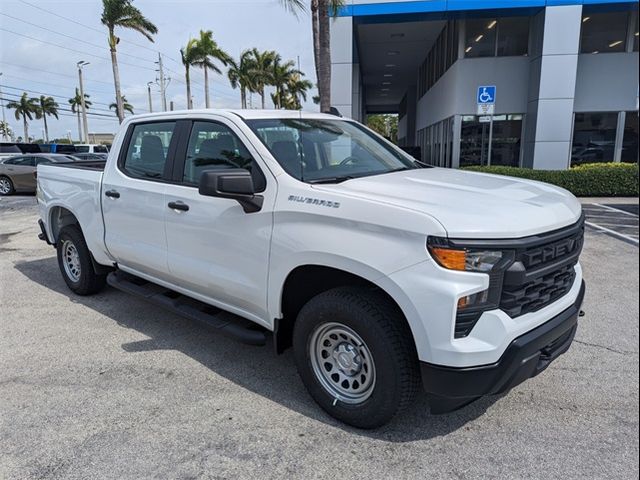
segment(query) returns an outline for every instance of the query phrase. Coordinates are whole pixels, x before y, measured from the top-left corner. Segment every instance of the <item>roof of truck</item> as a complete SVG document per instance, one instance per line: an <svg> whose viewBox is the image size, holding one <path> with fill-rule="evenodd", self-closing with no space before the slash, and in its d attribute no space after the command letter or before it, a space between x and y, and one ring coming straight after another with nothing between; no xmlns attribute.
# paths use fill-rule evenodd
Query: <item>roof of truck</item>
<svg viewBox="0 0 640 480"><path fill-rule="evenodd" d="M180 110L142 114L126 118L134 120L144 118L167 117L179 117L217 114L222 116L229 117L233 115L247 120L252 119L277 119L281 118L332 119L334 120L340 118L334 115L326 114L315 112L310 112L291 110L232 109L194 109L190 110Z"/></svg>

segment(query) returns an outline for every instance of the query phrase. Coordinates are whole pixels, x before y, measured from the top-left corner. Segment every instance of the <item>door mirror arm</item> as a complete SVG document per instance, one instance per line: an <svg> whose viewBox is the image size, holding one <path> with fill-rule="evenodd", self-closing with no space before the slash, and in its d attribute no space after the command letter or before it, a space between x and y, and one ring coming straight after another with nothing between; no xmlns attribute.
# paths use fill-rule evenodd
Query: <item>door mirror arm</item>
<svg viewBox="0 0 640 480"><path fill-rule="evenodd" d="M241 205L245 213L254 213L261 210L264 200L264 196L255 194L255 190L251 174L248 170L242 169L227 169L223 170L213 170L205 171L201 174L199 186L199 192L201 195L221 198L234 199Z"/></svg>

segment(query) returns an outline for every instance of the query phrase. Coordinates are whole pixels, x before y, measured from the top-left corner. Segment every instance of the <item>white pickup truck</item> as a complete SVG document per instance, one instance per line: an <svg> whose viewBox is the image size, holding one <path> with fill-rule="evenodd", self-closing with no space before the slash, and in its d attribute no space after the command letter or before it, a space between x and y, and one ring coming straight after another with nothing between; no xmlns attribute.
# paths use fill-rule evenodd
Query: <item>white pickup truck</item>
<svg viewBox="0 0 640 480"><path fill-rule="evenodd" d="M583 245L584 223L580 204L569 192L543 183L425 166L357 122L329 115L279 111L235 111L193 110L131 117L122 126L106 161L39 166L37 175L41 238L57 248L59 267L69 288L81 296L98 292L107 283L214 328L241 341L262 346L271 335L278 354L292 345L299 373L312 398L331 415L358 428L374 428L384 424L413 400L421 385L428 394L432 413L452 411L482 396L502 392L541 372L572 344L585 290L578 258Z"/></svg>

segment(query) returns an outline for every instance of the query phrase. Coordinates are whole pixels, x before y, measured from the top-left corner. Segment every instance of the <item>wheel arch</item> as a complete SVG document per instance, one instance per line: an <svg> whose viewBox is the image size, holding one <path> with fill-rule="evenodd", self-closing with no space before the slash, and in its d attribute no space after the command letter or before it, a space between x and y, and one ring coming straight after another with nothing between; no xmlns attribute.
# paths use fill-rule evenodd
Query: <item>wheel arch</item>
<svg viewBox="0 0 640 480"><path fill-rule="evenodd" d="M72 211L65 207L60 205L57 205L50 208L48 216L50 218L48 223L51 235L51 241L55 246L59 237L60 231L66 226L76 224L82 233L82 228L76 215Z"/></svg>
<svg viewBox="0 0 640 480"><path fill-rule="evenodd" d="M418 333L414 330L417 326L411 322L410 318L415 318L408 309L406 296L385 276L371 272L366 268L357 273L333 266L318 264L306 264L297 266L290 271L282 284L279 301L281 315L274 320L274 346L277 353L281 353L291 346L293 328L297 315L302 307L313 297L329 289L345 286L359 286L377 291L391 302L401 315L409 328L413 342L417 346L416 339L422 336L423 332Z"/></svg>

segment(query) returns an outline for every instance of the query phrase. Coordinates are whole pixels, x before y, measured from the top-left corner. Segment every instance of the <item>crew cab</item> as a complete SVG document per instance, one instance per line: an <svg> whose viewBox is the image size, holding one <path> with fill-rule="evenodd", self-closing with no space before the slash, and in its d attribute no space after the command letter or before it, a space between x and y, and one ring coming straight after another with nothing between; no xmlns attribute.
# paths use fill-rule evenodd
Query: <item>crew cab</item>
<svg viewBox="0 0 640 480"><path fill-rule="evenodd" d="M330 115L281 111L238 111L194 110L132 116L122 124L106 161L39 166L37 175L41 238L56 247L60 271L69 288L79 295L94 294L108 284L195 320L246 343L262 345L271 337L278 354L291 346L301 379L315 401L333 417L360 428L378 428L412 402L421 387L428 393L432 413L450 412L482 396L506 391L537 374L568 349L574 337L584 295L582 272L578 259L583 245L584 223L580 203L565 190L539 182L426 166L357 122Z"/></svg>

